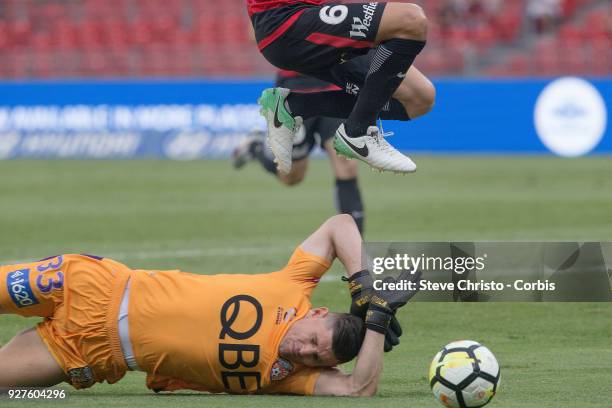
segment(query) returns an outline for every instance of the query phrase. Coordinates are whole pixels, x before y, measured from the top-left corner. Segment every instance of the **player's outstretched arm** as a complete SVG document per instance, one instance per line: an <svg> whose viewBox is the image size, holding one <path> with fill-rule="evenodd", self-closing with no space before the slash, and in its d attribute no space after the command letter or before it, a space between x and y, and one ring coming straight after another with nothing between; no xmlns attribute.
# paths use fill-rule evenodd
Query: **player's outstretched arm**
<svg viewBox="0 0 612 408"><path fill-rule="evenodd" d="M384 282L397 281L413 282L412 289L402 290L387 290L375 291L372 296L365 320L367 329L365 338L357 358L354 371L348 375L343 373L339 370L330 369L323 372L318 379L315 388L315 395L356 396L373 396L376 392L379 380L382 371L385 336L397 310L406 304L419 290L419 283L421 275L420 271L413 273L409 271L403 271L398 278L386 278Z"/></svg>

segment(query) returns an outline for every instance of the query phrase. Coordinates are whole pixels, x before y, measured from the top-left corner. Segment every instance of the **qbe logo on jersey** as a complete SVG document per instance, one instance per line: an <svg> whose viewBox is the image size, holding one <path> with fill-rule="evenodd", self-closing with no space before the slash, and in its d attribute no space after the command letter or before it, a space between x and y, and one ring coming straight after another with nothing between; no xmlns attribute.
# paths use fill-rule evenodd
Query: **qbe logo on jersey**
<svg viewBox="0 0 612 408"><path fill-rule="evenodd" d="M605 133L607 125L607 112L605 103L599 91L590 83L582 78L566 77L557 80L549 84L540 95L536 103L534 119L537 133L543 144L550 150L559 156L570 157L577 157L587 154L597 147Z"/></svg>

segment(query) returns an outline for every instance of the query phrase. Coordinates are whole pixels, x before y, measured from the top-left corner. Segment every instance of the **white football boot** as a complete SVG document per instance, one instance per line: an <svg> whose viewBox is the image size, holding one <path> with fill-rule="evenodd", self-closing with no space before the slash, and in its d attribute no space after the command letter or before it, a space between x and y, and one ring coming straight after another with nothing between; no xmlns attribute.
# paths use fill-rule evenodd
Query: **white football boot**
<svg viewBox="0 0 612 408"><path fill-rule="evenodd" d="M282 173L287 174L291 171L292 163L292 155L294 140L297 132L301 127L303 122L302 117L292 115L285 106L286 99L290 92L290 89L280 88L270 88L263 91L258 103L261 107L260 112L265 118L267 122L268 138L267 137L268 144L274 155L278 170Z"/></svg>
<svg viewBox="0 0 612 408"><path fill-rule="evenodd" d="M352 159L356 159L364 162L374 169L402 174L415 172L417 168L416 164L409 158L390 145L381 134L379 128L375 126L370 126L367 130L366 135L359 137L348 137L345 129L345 125L342 123L336 132L334 139L334 148L339 155Z"/></svg>

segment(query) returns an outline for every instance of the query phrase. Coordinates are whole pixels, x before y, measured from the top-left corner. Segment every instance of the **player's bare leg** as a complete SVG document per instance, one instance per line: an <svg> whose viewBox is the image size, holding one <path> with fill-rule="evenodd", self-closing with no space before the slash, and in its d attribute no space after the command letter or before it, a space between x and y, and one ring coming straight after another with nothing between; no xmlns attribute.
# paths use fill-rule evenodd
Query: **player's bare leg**
<svg viewBox="0 0 612 408"><path fill-rule="evenodd" d="M333 144L331 139L326 141L324 146L327 153L330 159L330 164L335 175L337 179L344 180L353 179L358 176L358 166L356 162L347 159L343 157L338 156L333 148Z"/></svg>
<svg viewBox="0 0 612 408"><path fill-rule="evenodd" d="M436 90L431 81L414 66L411 66L406 75L406 77L394 94L393 98L399 101L404 107L408 116L412 119L414 119L424 115L431 111L434 106L436 97Z"/></svg>
<svg viewBox="0 0 612 408"><path fill-rule="evenodd" d="M66 380L66 377L63 371L51 354L35 329L31 328L19 334L0 349L0 389L14 387L46 387L58 384Z"/></svg>
<svg viewBox="0 0 612 408"><path fill-rule="evenodd" d="M376 43L379 44L392 39L412 39L425 41L427 37L427 19L422 8L416 4L406 3L393 3L391 2L386 4L382 19L376 37Z"/></svg>
<svg viewBox="0 0 612 408"><path fill-rule="evenodd" d="M307 171L308 163L308 158L293 161L293 163L290 172L286 174L279 172L277 173L277 177L280 182L288 186L293 186L297 185L303 181L305 177Z"/></svg>

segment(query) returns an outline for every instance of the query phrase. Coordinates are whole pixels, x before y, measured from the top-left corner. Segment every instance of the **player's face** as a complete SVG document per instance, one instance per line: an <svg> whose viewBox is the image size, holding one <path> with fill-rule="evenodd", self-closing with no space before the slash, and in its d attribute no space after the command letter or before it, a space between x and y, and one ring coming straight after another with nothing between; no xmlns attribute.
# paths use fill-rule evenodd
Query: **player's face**
<svg viewBox="0 0 612 408"><path fill-rule="evenodd" d="M333 332L331 319L326 308L312 309L307 316L293 324L293 325L284 337L279 347L279 356L292 362L314 367L334 367L338 362L332 351L332 338Z"/></svg>

